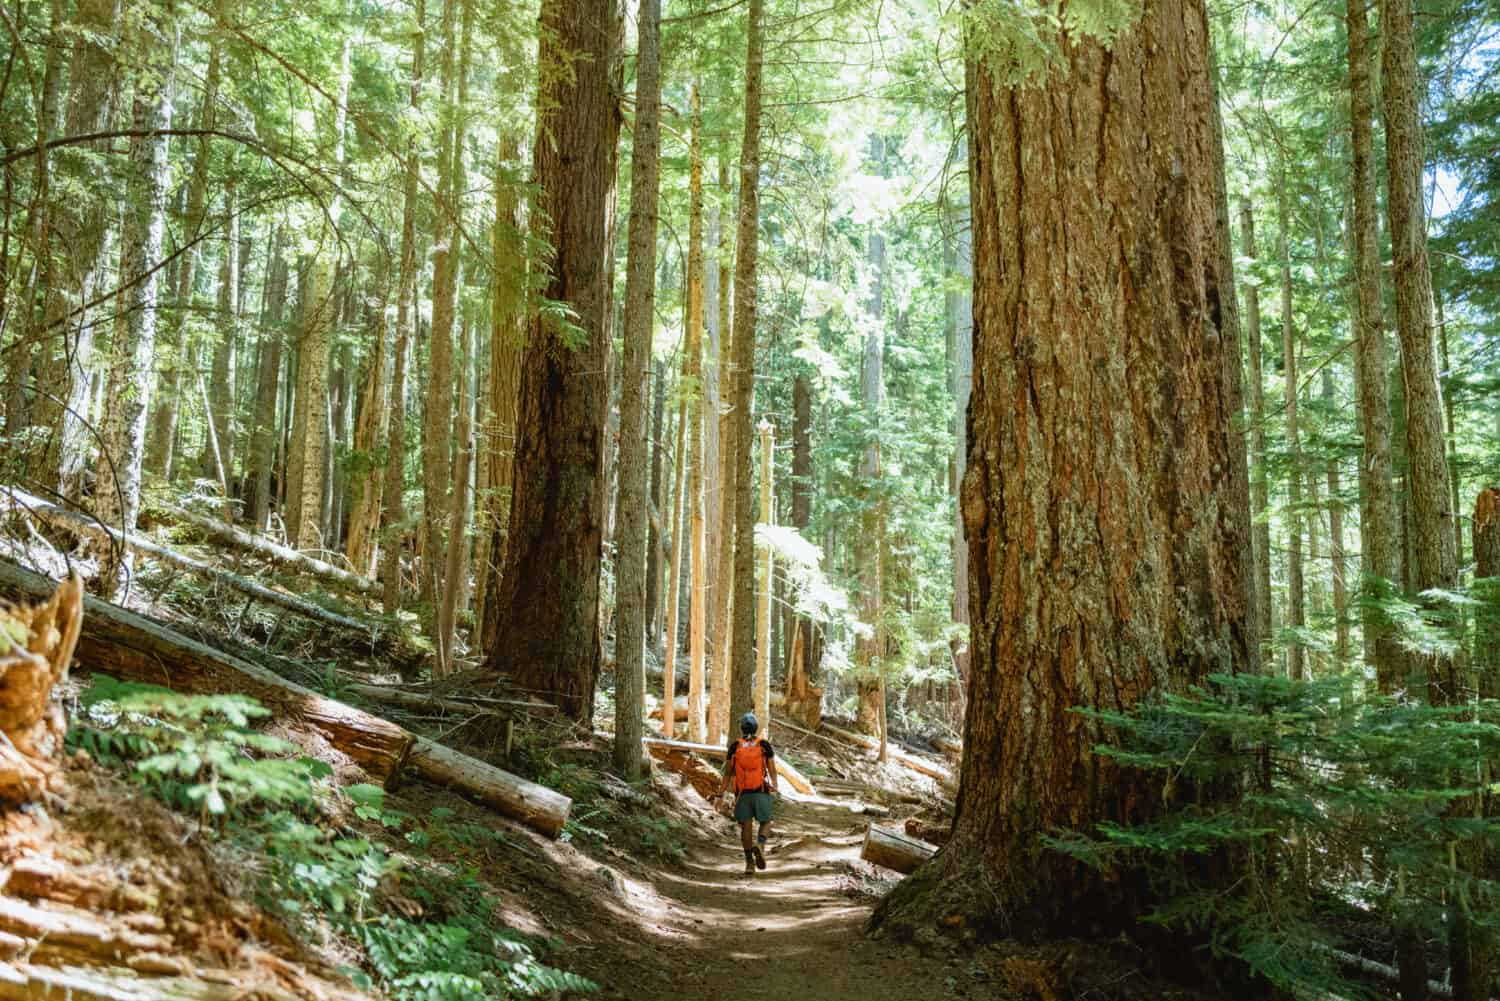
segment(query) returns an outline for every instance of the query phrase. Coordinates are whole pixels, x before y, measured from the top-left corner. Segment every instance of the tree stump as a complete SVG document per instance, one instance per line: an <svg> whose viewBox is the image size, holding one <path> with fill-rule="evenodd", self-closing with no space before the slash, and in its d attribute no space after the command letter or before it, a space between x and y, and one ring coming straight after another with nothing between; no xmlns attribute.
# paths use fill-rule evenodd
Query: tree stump
<svg viewBox="0 0 1500 1001"><path fill-rule="evenodd" d="M0 605L0 731L6 739L0 746L0 803L13 805L35 799L48 791L66 727L61 708L51 698L55 685L65 676L80 634L83 606L82 580L75 574L60 584L50 599L39 605Z"/></svg>

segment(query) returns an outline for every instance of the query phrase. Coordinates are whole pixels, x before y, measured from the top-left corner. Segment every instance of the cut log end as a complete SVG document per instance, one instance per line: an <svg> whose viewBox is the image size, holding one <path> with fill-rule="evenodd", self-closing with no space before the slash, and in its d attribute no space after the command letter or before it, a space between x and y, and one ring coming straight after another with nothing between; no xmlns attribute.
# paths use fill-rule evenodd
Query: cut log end
<svg viewBox="0 0 1500 1001"><path fill-rule="evenodd" d="M913 872L936 853L936 847L894 831L871 824L867 828L861 852L861 858L873 864L905 874Z"/></svg>

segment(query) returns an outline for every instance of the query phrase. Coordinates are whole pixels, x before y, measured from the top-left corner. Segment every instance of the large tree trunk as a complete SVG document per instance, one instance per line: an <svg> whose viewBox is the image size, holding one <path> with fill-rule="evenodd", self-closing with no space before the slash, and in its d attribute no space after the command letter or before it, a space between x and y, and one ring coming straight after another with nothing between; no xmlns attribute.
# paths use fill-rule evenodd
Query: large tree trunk
<svg viewBox="0 0 1500 1001"><path fill-rule="evenodd" d="M567 327L541 310L531 313L520 382L509 533L497 601L500 641L489 650L488 668L513 675L519 685L550 698L575 720L590 722L601 657L598 600L602 542L604 382L608 352L609 266L619 114L622 18L617 0L546 0L542 8L538 63L545 66L568 60L574 73L543 77L537 98L537 140L534 146L535 180L541 191L532 218L534 236L556 249L540 264L549 278L540 295L547 300L567 303L576 314Z"/></svg>
<svg viewBox="0 0 1500 1001"><path fill-rule="evenodd" d="M1138 822L1164 808L1160 779L1093 753L1112 734L1072 712L1080 704L1123 711L1162 691L1180 692L1214 672L1236 672L1250 663L1246 625L1250 600L1238 532L1232 451L1238 445L1223 353L1233 350L1212 327L1216 306L1234 293L1223 285L1216 208L1207 11L1199 0L1158 0L1107 49L1093 40L1073 40L1064 47L1069 65L1043 88L1006 89L986 62L970 60L968 93L975 250L975 368L963 502L971 565L972 671L955 829L949 845L882 902L873 921L903 934L933 924L1000 934L1085 933L1129 929L1148 902L1145 880L1127 871L1102 874L1044 846L1043 838L1058 829L1091 830L1099 821Z"/></svg>
<svg viewBox="0 0 1500 1001"><path fill-rule="evenodd" d="M648 519L647 468L648 459L646 394L653 343L660 171L660 0L641 0L638 16L636 111L631 170L631 191L621 381L619 474L620 502L616 540L616 706L614 763L628 779L637 777L641 770L645 683L644 660L647 621L645 568ZM680 516L672 524L673 535L680 535ZM667 640L674 650L677 638L675 632Z"/></svg>
<svg viewBox="0 0 1500 1001"><path fill-rule="evenodd" d="M168 172L167 137L160 133L168 127L177 42L171 3L138 24L143 70L136 84L132 117L134 135L130 144L130 175L121 245L120 274L134 280L121 294L114 333L103 432L104 442L95 497L95 511L100 520L126 534L134 531L139 510L142 463L158 317L158 266L162 252ZM127 585L133 562L129 552L111 542L95 542L98 559L97 593L111 599Z"/></svg>
<svg viewBox="0 0 1500 1001"><path fill-rule="evenodd" d="M755 613L754 534L755 521L751 438L757 310L757 287L763 45L763 0L749 0L745 78L744 128L739 167L740 186L737 224L733 314L735 373L735 396L732 414L735 440L735 525L733 625L730 656L730 715L735 719L752 709Z"/></svg>
<svg viewBox="0 0 1500 1001"><path fill-rule="evenodd" d="M1337 458L1330 458L1326 465L1333 607L1336 629L1335 656L1342 671L1349 655L1350 627L1348 612L1346 555L1344 545L1344 505L1341 497L1342 481ZM1331 414L1337 409L1331 368L1325 365L1321 374L1321 389L1326 410Z"/></svg>
<svg viewBox="0 0 1500 1001"><path fill-rule="evenodd" d="M774 560L772 548L768 540L759 555L760 566L757 596L757 618L755 696L755 708L764 734L770 733L770 692L772 645L772 600ZM768 420L762 419L759 426L760 448L760 524L770 527L774 523L773 492L773 428Z"/></svg>
<svg viewBox="0 0 1500 1001"><path fill-rule="evenodd" d="M1444 438L1442 399L1438 382L1432 314L1433 300L1426 242L1426 225L1422 183L1424 152L1417 103L1418 80L1410 0L1384 0L1381 4L1382 58L1382 93L1387 143L1388 175L1387 208L1394 263L1395 306L1406 414L1407 484L1411 507L1411 541L1414 558L1412 585L1417 594L1435 588L1451 589L1457 586L1457 555L1450 520L1453 514ZM1452 657L1420 658L1413 673L1425 674L1433 703L1443 704L1459 698L1459 680Z"/></svg>
<svg viewBox="0 0 1500 1001"><path fill-rule="evenodd" d="M1288 232L1290 222L1286 189L1287 181L1284 167L1278 179L1278 254L1280 263L1282 344L1284 388L1284 412L1290 467L1286 516L1288 541L1287 570L1287 609L1289 634L1287 644L1287 676L1293 680L1303 680L1305 673L1305 654L1301 632L1305 627L1304 571L1302 547L1302 477L1298 414L1298 345L1293 320L1292 285Z"/></svg>
<svg viewBox="0 0 1500 1001"><path fill-rule="evenodd" d="M962 282L965 288L950 287L945 294L945 314L952 368L950 386L954 401L954 428L955 445L950 489L955 501L955 519L952 544L953 564L953 589L952 614L955 623L967 627L969 620L969 585L968 546L964 536L962 512L958 500L966 468L967 436L967 414L973 379L973 321L972 286L973 270L970 217L966 203L949 212L945 246L945 269L951 282ZM968 640L964 637L952 643L953 659L960 687L966 685L970 658Z"/></svg>
<svg viewBox="0 0 1500 1001"><path fill-rule="evenodd" d="M415 137L406 144L401 243L398 277L395 342L392 351L393 366L388 420L386 434L387 449L383 490L385 511L381 522L384 548L382 553L383 607L387 615L394 615L401 605L401 559L406 517L404 499L408 362L411 352L416 311L415 303L417 267L416 214L420 165ZM412 63L408 103L413 112L419 110L424 68L425 0L415 0Z"/></svg>

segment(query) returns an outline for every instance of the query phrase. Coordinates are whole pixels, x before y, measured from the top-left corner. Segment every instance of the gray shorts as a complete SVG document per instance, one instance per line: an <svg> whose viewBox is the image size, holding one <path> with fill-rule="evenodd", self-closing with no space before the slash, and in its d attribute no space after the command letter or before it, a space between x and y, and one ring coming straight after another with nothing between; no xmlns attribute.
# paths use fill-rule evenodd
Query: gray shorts
<svg viewBox="0 0 1500 1001"><path fill-rule="evenodd" d="M769 823L772 819L773 803L772 796L765 792L743 793L737 797L734 808L734 818L737 822L744 823L753 820L763 824Z"/></svg>

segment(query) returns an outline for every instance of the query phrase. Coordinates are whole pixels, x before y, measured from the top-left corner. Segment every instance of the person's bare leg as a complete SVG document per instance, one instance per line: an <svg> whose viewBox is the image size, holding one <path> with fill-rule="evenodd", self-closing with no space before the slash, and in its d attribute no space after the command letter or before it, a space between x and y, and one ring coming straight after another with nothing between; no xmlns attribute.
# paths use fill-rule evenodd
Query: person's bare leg
<svg viewBox="0 0 1500 1001"><path fill-rule="evenodd" d="M742 848L748 851L753 849L755 842L753 836L754 821L745 821L740 824Z"/></svg>

